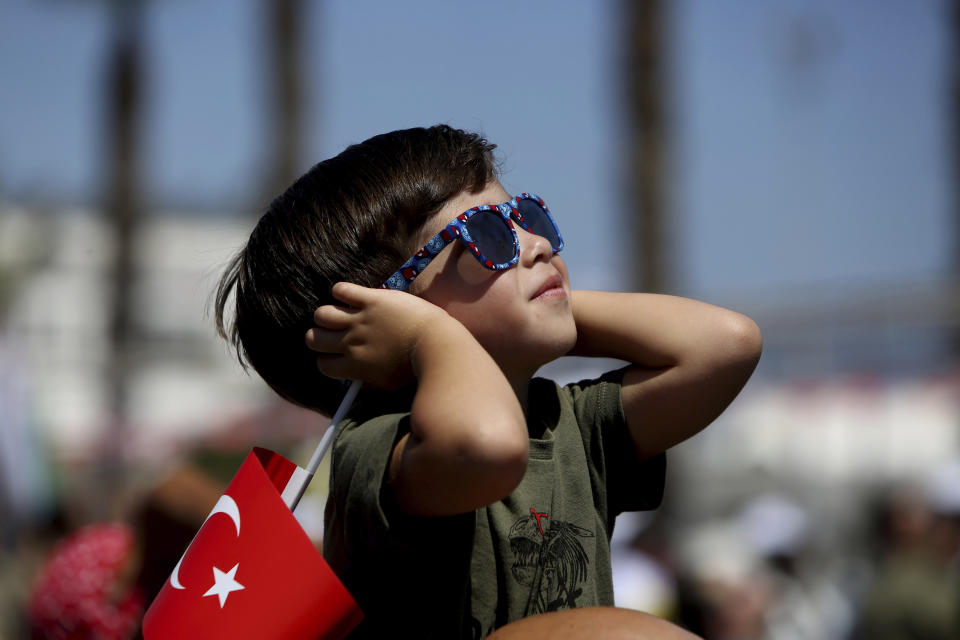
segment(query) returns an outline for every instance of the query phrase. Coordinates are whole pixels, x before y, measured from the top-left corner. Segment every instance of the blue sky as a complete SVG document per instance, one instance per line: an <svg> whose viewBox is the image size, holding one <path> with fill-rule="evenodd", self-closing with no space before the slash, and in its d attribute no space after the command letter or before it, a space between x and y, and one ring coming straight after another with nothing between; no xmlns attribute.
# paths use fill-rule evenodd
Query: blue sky
<svg viewBox="0 0 960 640"><path fill-rule="evenodd" d="M676 292L704 297L759 295L834 282L853 285L929 279L945 272L951 248L947 61L950 50L946 2L751 0L682 0L669 3L671 263ZM618 6L614 1L424 1L412 3L334 0L308 4L303 62L308 89L304 167L385 129L443 122L482 131L501 148L507 190L539 192L561 220L575 287L624 288L631 249L626 242ZM163 202L242 203L257 210L265 147L262 3L252 0L147 1L148 102L144 122L144 163L148 193ZM0 5L0 197L15 198L47 193L61 199L93 199L100 186L102 65L107 43L106 2L8 0Z"/></svg>

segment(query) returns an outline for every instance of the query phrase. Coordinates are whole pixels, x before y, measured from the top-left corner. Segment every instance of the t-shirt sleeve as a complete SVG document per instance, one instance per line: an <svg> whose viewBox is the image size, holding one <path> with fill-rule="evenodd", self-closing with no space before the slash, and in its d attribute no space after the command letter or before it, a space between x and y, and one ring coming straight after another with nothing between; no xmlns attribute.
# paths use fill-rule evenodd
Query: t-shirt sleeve
<svg viewBox="0 0 960 640"><path fill-rule="evenodd" d="M663 494L667 456L663 453L648 459L639 459L631 436L628 430L620 394L624 369L619 369L605 374L598 379L569 384L564 388L572 397L575 414L587 456L596 504L601 508L606 508L609 521L624 511L653 510L661 504Z"/></svg>
<svg viewBox="0 0 960 640"><path fill-rule="evenodd" d="M334 445L331 473L331 501L335 507L332 513L327 512L334 525L344 527L344 551L352 556L351 543L378 547L389 546L401 548L422 543L424 539L438 535L438 530L452 526L464 517L418 517L410 515L399 509L387 480L390 461L395 444L409 431L409 414L387 414L364 422L347 424L337 436Z"/></svg>
<svg viewBox="0 0 960 640"><path fill-rule="evenodd" d="M383 415L362 423L351 422L346 424L336 436L332 453L331 476L331 500L336 505L333 514L340 525L350 529L345 536L345 551L350 554L350 541L358 542L364 539L384 537L391 527L391 517L393 509L385 485L392 450L404 431L404 424L410 418L403 414Z"/></svg>
<svg viewBox="0 0 960 640"><path fill-rule="evenodd" d="M451 517L417 517L403 512L396 503L387 479L390 460L394 446L409 429L409 413L380 416L361 423L347 423L337 435L332 450L331 491L325 516L324 556L364 610L377 611L376 619L365 622L365 628L424 605L416 601L417 596L432 590L455 604L464 600L463 583L453 580L469 571L470 549L475 516L473 512ZM430 557L445 559L445 563L427 562ZM461 610L451 605L451 615ZM384 637L373 632L372 637Z"/></svg>

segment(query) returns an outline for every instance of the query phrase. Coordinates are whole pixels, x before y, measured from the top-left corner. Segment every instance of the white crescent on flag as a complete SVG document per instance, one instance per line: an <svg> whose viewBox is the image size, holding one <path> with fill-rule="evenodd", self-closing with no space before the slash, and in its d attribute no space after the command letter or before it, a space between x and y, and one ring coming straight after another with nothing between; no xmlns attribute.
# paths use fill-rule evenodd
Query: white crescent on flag
<svg viewBox="0 0 960 640"><path fill-rule="evenodd" d="M223 513L229 516L234 523L236 528L238 538L240 534L240 515L238 506L234 500L229 496L224 493L220 498L210 513L205 520L204 524L214 515L218 513ZM186 550L183 555L173 570L170 579L171 586L176 589L186 589L180 582L178 573L180 566L186 553Z"/></svg>
<svg viewBox="0 0 960 640"><path fill-rule="evenodd" d="M276 452L255 447L251 450L170 575L144 615L142 627L145 640L195 639L214 640L237 640L243 638L272 638L289 640L342 639L363 619L362 611L294 516L291 505L303 487L296 465ZM229 516L232 526L223 518L213 518L217 513ZM228 600L234 603L228 611L226 605ZM243 529L241 537L241 509Z"/></svg>

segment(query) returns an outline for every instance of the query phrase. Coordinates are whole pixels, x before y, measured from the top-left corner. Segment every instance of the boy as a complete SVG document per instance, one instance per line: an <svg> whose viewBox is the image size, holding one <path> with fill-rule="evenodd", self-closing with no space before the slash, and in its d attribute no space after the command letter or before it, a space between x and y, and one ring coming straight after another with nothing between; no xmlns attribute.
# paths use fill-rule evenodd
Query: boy
<svg viewBox="0 0 960 640"><path fill-rule="evenodd" d="M739 392L758 362L762 340L755 324L745 316L699 302L668 296L572 290L560 251L564 241L545 204L536 196L509 197L497 179L492 146L477 135L441 126L378 135L313 167L272 204L222 278L217 296L217 324L224 336L226 299L235 291L235 318L229 333L238 351L282 397L331 415L349 379L362 380L365 388L334 441L324 553L367 615L355 637L482 637L519 618L560 610L613 605L608 541L618 512L657 508L662 492L666 449L707 426ZM631 364L602 378L564 387L532 376L541 365L566 354L620 358Z"/></svg>

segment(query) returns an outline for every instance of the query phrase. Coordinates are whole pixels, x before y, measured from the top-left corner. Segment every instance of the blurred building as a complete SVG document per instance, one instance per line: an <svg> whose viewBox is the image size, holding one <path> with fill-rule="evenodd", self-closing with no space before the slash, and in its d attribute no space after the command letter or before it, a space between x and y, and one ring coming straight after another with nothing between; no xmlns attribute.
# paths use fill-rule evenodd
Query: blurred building
<svg viewBox="0 0 960 640"><path fill-rule="evenodd" d="M732 520L753 500L768 495L782 496L803 510L804 536L798 552L809 553L825 589L852 595L838 599L838 625L847 625L872 571L864 546L870 501L886 488L910 482L960 454L960 372L952 346L958 300L949 284L930 282L878 289L833 287L739 300L712 300L751 315L765 332L765 353L753 381L713 425L672 452L664 507L653 517L662 521L663 555L625 555L615 570L636 589L623 591L668 615L678 607L670 563L685 538ZM29 479L30 457L50 456L52 464L93 462L102 453L111 422L108 385L107 289L112 248L106 222L95 210L48 210L9 205L0 209L0 403L0 433L5 454L0 461L0 506L28 520L24 510L52 489ZM229 216L170 212L148 216L135 239L135 332L128 439L122 449L128 461L160 462L187 443L234 428L234 446L261 444L278 423L296 424L288 441L309 444L324 426L313 413L289 413L292 407L278 400L254 372L244 373L228 345L216 335L209 312L212 294L223 266L246 239L250 224ZM548 365L542 373L565 383L618 366L616 361L567 358ZM320 530L323 486L302 516L315 532ZM779 529L762 524L759 532L770 535ZM736 544L757 546L745 537Z"/></svg>
<svg viewBox="0 0 960 640"><path fill-rule="evenodd" d="M873 290L836 287L755 299L719 301L754 317L764 331L765 350L757 375L718 422L685 446L684 454L699 461L689 469L691 481L701 473L713 479L748 469L776 475L817 476L834 481L897 476L957 453L958 381L950 333L956 323L957 298L951 288L939 283L921 283ZM131 369L133 434L128 454L156 456L170 440L208 429L233 415L247 414L275 398L254 373L244 374L227 344L216 335L209 312L212 293L223 266L249 234L249 223L232 216L167 212L148 216L136 237L135 364ZM106 278L112 248L103 218L92 210L67 209L52 211L5 205L0 216L0 272L3 276L7 342L16 345L17 365L29 384L28 412L61 454L78 453L91 446L109 421L105 372L107 352ZM569 381L611 366L610 362L567 358L546 368L545 373Z"/></svg>
<svg viewBox="0 0 960 640"><path fill-rule="evenodd" d="M109 346L107 335L108 311L107 281L111 252L109 231L102 216L91 210L40 211L7 205L0 215L0 270L7 284L5 322L0 325L9 343L16 345L17 361L5 365L18 368L27 382L25 403L32 423L40 427L58 456L83 458L90 454L110 421L106 370ZM197 435L265 404L272 394L255 375L245 375L225 342L217 337L207 308L222 265L242 244L249 231L242 223L211 215L163 214L145 219L136 240L134 364L127 373L131 386L130 441L124 451L135 457L160 457L175 439Z"/></svg>

